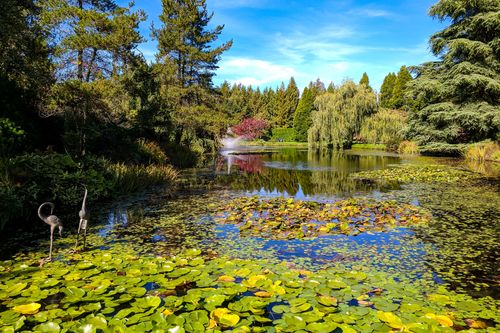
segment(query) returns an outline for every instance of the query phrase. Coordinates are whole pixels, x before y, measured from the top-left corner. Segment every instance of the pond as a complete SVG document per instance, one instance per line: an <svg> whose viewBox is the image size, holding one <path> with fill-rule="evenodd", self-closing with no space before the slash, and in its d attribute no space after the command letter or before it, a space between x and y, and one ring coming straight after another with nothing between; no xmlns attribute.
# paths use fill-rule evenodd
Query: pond
<svg viewBox="0 0 500 333"><path fill-rule="evenodd" d="M93 216L88 251L71 251L75 236L55 241L56 259L39 268L36 263L43 257L47 239L35 238L0 266L0 299L6 299L0 310L0 325L10 329L71 331L86 326L97 331L149 331L155 329L175 332L222 331L386 332L391 330L413 332L476 330L494 331L499 328L498 297L499 293L498 258L500 203L498 178L473 172L461 160L402 156L386 152L354 150L337 153L318 153L296 148L240 148L235 150L224 150L208 167L183 171L176 194L160 188L101 207L101 212ZM14 237L6 246L11 246L20 239Z"/></svg>

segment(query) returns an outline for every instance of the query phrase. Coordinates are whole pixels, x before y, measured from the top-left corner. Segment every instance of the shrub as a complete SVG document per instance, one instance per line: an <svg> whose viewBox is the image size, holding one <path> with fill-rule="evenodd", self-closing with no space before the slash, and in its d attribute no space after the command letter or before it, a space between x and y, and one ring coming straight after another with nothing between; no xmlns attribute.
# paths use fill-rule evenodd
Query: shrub
<svg viewBox="0 0 500 333"><path fill-rule="evenodd" d="M500 161L500 145L497 143L489 140L477 143L476 143L469 146L465 151L463 155L467 160L483 162L486 161Z"/></svg>
<svg viewBox="0 0 500 333"><path fill-rule="evenodd" d="M399 144L398 148L398 152L399 154L410 155L414 155L419 153L419 148L417 144L415 142L411 141L403 141Z"/></svg>
<svg viewBox="0 0 500 333"><path fill-rule="evenodd" d="M420 154L427 156L438 156L457 157L462 156L466 148L466 145L460 144L455 144L439 143L430 143L424 146L420 146Z"/></svg>
<svg viewBox="0 0 500 333"><path fill-rule="evenodd" d="M141 138L137 141L138 145L139 151L148 164L154 164L152 163L160 164L164 164L169 160L162 148L157 143L153 141L149 141L143 138Z"/></svg>
<svg viewBox="0 0 500 333"><path fill-rule="evenodd" d="M290 142L295 141L296 135L296 130L293 128L274 128L272 131L272 136L271 140L274 141L279 141Z"/></svg>

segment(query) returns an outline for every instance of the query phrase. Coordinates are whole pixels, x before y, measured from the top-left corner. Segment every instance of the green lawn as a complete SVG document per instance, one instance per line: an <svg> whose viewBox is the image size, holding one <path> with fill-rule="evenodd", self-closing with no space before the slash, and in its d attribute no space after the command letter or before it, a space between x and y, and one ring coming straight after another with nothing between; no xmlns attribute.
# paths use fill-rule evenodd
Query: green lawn
<svg viewBox="0 0 500 333"><path fill-rule="evenodd" d="M302 147L307 148L309 143L305 142L284 142L264 141L242 141L241 144L243 146L256 146L277 147Z"/></svg>

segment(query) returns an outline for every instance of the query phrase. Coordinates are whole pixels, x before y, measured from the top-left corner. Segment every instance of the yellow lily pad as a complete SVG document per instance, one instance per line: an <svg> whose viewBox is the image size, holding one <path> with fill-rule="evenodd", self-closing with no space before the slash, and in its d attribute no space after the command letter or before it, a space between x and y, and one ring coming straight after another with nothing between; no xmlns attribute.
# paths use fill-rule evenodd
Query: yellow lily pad
<svg viewBox="0 0 500 333"><path fill-rule="evenodd" d="M41 306L41 304L37 303L31 303L27 304L16 306L13 307L13 311L24 315L29 315L36 314L39 310Z"/></svg>

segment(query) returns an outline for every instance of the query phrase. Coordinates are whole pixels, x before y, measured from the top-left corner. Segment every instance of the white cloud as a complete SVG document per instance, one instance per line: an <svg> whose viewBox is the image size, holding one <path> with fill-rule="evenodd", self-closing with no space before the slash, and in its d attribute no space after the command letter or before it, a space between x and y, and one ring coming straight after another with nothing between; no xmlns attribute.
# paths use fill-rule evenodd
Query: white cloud
<svg viewBox="0 0 500 333"><path fill-rule="evenodd" d="M386 10L381 9L369 8L357 8L359 9L354 9L349 11L348 14L364 17L376 18L381 17L391 17L395 15L393 13Z"/></svg>
<svg viewBox="0 0 500 333"><path fill-rule="evenodd" d="M294 68L292 67L276 64L269 61L249 58L227 57L221 61L217 75L225 79L231 83L240 83L245 85L260 86L282 81L286 82L293 76L298 74Z"/></svg>

